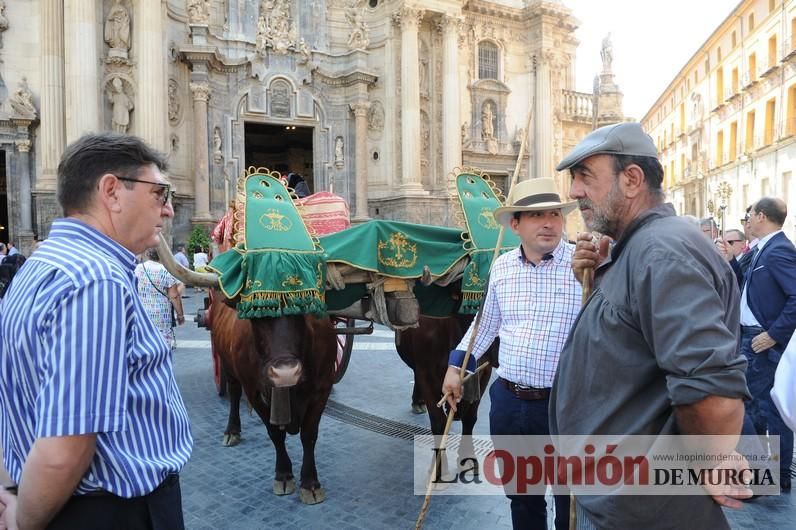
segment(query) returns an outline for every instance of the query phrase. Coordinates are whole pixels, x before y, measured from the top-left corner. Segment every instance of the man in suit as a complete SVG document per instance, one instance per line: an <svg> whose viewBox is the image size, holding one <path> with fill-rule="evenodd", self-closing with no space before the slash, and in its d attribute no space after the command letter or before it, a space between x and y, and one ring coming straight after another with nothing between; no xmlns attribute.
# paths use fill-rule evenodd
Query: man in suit
<svg viewBox="0 0 796 530"><path fill-rule="evenodd" d="M789 470L793 455L793 432L785 425L770 396L777 365L796 327L796 248L781 230L787 215L787 207L784 201L766 196L753 205L749 215L748 228L751 237L760 239L746 273L741 299L741 351L748 359L747 381L752 400L747 403L747 411L759 432L766 428L771 435L780 435L780 483L783 491L789 491L791 486Z"/></svg>

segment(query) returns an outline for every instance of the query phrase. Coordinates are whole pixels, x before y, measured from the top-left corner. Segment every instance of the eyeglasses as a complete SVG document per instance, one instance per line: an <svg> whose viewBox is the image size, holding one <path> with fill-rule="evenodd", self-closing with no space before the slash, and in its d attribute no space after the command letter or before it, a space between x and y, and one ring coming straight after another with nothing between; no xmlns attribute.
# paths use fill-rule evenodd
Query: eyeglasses
<svg viewBox="0 0 796 530"><path fill-rule="evenodd" d="M160 187L157 193L158 198L164 206L175 197L175 192L171 190L171 183L156 182L138 179L126 178L117 176L117 179L121 181L143 183L155 185Z"/></svg>

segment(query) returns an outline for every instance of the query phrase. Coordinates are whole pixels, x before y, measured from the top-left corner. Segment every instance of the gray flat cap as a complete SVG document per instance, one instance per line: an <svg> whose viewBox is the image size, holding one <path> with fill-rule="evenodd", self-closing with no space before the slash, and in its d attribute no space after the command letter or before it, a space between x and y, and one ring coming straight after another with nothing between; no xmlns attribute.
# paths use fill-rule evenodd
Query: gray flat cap
<svg viewBox="0 0 796 530"><path fill-rule="evenodd" d="M599 154L611 154L641 156L658 158L657 150L650 136L645 133L639 123L633 122L626 122L602 127L595 130L582 139L564 159L555 167L558 172L572 167L591 156Z"/></svg>

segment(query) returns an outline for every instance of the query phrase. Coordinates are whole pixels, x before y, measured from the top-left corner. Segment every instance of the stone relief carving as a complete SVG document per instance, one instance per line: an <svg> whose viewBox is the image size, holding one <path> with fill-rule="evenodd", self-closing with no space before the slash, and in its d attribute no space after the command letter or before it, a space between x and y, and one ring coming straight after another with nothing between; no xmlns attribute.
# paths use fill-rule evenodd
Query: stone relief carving
<svg viewBox="0 0 796 530"><path fill-rule="evenodd" d="M270 112L271 116L289 118L291 115L291 107L292 91L291 87L286 81L277 79L270 84Z"/></svg>
<svg viewBox="0 0 796 530"><path fill-rule="evenodd" d="M130 20L130 16L126 7L122 4L122 0L115 0L105 20L104 33L104 40L109 45L110 49L108 53L109 57L120 57L126 59L131 45Z"/></svg>
<svg viewBox="0 0 796 530"><path fill-rule="evenodd" d="M430 159L430 149L431 145L430 138L430 128L429 115L424 111L420 111L421 133L421 167L426 168L428 167Z"/></svg>
<svg viewBox="0 0 796 530"><path fill-rule="evenodd" d="M337 169L342 169L344 164L344 142L342 136L338 136L335 140L334 155L334 164Z"/></svg>
<svg viewBox="0 0 796 530"><path fill-rule="evenodd" d="M17 89L10 98L9 102L15 115L20 117L34 119L38 115L32 99L32 94L27 84L27 80L24 76L20 81Z"/></svg>
<svg viewBox="0 0 796 530"><path fill-rule="evenodd" d="M385 120L385 112L382 103L375 99L372 103L367 115L368 121L368 129L372 137L376 138L380 137L382 131L383 131Z"/></svg>
<svg viewBox="0 0 796 530"><path fill-rule="evenodd" d="M365 0L352 0L345 12L346 19L351 27L351 32L348 39L348 46L352 49L366 49L369 44L369 30L364 19Z"/></svg>
<svg viewBox="0 0 796 530"><path fill-rule="evenodd" d="M260 7L260 14L257 24L256 48L259 55L265 55L266 49L270 47L275 53L285 55L291 47L297 49L297 31L295 22L291 23L290 10L290 3L286 0L262 0Z"/></svg>
<svg viewBox="0 0 796 530"><path fill-rule="evenodd" d="M461 144L463 149L470 147L471 141L469 135L469 122L464 122L461 127Z"/></svg>
<svg viewBox="0 0 796 530"><path fill-rule="evenodd" d="M0 48L4 47L3 46L2 37L3 32L5 32L9 27L9 21L5 14L6 5L4 0L0 0Z"/></svg>
<svg viewBox="0 0 796 530"><path fill-rule="evenodd" d="M223 146L222 141L221 130L219 127L215 127L213 133L213 157L215 162L219 163L223 160L222 149Z"/></svg>
<svg viewBox="0 0 796 530"><path fill-rule="evenodd" d="M419 60L419 86L421 95L427 95L429 92L429 58L428 45L422 40L420 40L418 52Z"/></svg>
<svg viewBox="0 0 796 530"><path fill-rule="evenodd" d="M189 24L207 25L209 22L209 5L207 0L187 0L187 8L189 19Z"/></svg>
<svg viewBox="0 0 796 530"><path fill-rule="evenodd" d="M111 84L107 91L107 96L112 105L112 127L115 132L122 134L126 134L129 127L130 119L130 114L134 107L133 98L126 94L122 78L117 76L112 79Z"/></svg>
<svg viewBox="0 0 796 530"><path fill-rule="evenodd" d="M603 72L610 73L612 70L613 52L613 48L610 36L611 36L610 31L603 40L602 43L601 52L600 53L603 65Z"/></svg>
<svg viewBox="0 0 796 530"><path fill-rule="evenodd" d="M168 117L169 121L172 125L179 123L181 116L181 106L179 94L179 86L176 80L170 78L168 85Z"/></svg>

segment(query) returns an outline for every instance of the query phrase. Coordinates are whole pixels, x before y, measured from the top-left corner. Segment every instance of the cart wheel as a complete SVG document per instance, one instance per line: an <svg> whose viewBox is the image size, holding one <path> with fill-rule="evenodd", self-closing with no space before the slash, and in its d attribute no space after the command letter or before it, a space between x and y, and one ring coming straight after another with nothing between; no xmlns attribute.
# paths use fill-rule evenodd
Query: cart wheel
<svg viewBox="0 0 796 530"><path fill-rule="evenodd" d="M334 369L334 384L339 383L342 379L347 369L353 347L354 336L346 334L337 334L337 352ZM355 319L339 318L333 318L334 327L354 327L355 323Z"/></svg>

